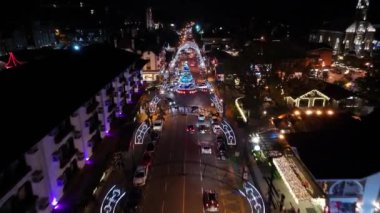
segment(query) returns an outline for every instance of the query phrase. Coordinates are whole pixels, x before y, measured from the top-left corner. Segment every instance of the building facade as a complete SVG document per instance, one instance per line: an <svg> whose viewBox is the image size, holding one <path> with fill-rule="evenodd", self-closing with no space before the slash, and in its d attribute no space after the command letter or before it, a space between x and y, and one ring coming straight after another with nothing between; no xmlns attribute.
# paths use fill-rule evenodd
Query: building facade
<svg viewBox="0 0 380 213"><path fill-rule="evenodd" d="M356 14L355 21L347 28L345 32L346 32L344 42L344 49L345 53L355 52L358 57L368 56L372 54L374 37L376 30L372 25L367 19L369 6L369 0L359 0L356 9Z"/></svg>
<svg viewBox="0 0 380 213"><path fill-rule="evenodd" d="M54 209L59 207L59 200L63 196L75 173L81 170L91 158L95 149L109 133L111 123L116 117L123 116L123 107L127 104L131 103L132 94L139 90L141 72L128 66L108 83L101 88L89 99L75 110L57 126L53 127L51 131L46 133L46 135L32 146L21 156L10 164L3 168L0 175L1 192L0 203L0 212L50 212Z"/></svg>
<svg viewBox="0 0 380 213"><path fill-rule="evenodd" d="M321 179L317 181L323 188L328 197L328 202L329 212L332 213L351 212L376 213L380 212L380 171L374 174L364 178L358 179Z"/></svg>
<svg viewBox="0 0 380 213"><path fill-rule="evenodd" d="M333 54L335 55L343 53L342 52L342 45L344 37L344 33L340 31L334 30L322 29L318 29L320 30L315 30L310 33L309 38L309 42L316 43L320 43L329 45L333 50Z"/></svg>

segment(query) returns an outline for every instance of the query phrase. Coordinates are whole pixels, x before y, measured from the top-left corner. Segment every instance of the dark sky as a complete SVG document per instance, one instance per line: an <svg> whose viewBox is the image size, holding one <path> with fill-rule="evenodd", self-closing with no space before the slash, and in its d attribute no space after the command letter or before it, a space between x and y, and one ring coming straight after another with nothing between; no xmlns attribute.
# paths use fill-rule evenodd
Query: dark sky
<svg viewBox="0 0 380 213"><path fill-rule="evenodd" d="M232 17L239 18L251 17L262 18L267 18L298 25L306 26L337 18L353 18L355 11L357 0L233 0L229 1L219 0L26 0L5 0L2 4L2 11L0 15L2 22L10 21L13 19L21 19L25 16L35 13L35 9L39 2L77 2L82 1L97 4L104 2L108 4L121 5L121 7L126 9L125 13L136 13L144 15L144 9L148 5L153 5L154 16L162 19L182 21L191 19L198 20L207 20L214 21ZM370 20L374 23L380 23L380 13L376 13L376 10L380 9L380 0L371 0Z"/></svg>
<svg viewBox="0 0 380 213"><path fill-rule="evenodd" d="M202 19L207 19L233 17L249 17L268 18L283 21L288 21L292 23L298 23L304 25L311 23L345 17L354 17L357 0L259 0L233 0L229 1L211 0L151 0L151 2L158 12L162 12L162 16L168 15L174 16L183 15L186 17ZM370 17L375 21L379 22L379 15L375 13L375 8L380 9L380 2L378 1L372 0L371 5ZM166 8L172 8L169 10Z"/></svg>

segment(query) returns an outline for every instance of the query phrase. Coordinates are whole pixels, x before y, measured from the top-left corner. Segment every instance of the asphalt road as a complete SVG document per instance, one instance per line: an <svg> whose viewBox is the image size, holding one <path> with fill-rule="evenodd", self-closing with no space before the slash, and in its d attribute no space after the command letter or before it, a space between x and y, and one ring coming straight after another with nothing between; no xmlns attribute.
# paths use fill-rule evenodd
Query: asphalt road
<svg viewBox="0 0 380 213"><path fill-rule="evenodd" d="M240 189L242 183L241 178L242 168L232 160L221 160L217 159L215 153L216 149L215 145L216 137L211 131L205 134L198 133L190 134L185 131L187 125L191 124L195 125L197 121L197 116L193 115L173 114L169 114L166 119L160 141L156 148L153 160L153 164L150 171L147 184L144 188L144 197L140 212L153 213L189 213L204 212L202 196L202 192L209 189L216 190L220 207L219 212L251 212L246 199L239 194L236 189ZM186 106L211 106L207 93L198 93L190 95L175 96L174 98L178 105ZM213 155L201 154L199 143L207 143L213 147Z"/></svg>

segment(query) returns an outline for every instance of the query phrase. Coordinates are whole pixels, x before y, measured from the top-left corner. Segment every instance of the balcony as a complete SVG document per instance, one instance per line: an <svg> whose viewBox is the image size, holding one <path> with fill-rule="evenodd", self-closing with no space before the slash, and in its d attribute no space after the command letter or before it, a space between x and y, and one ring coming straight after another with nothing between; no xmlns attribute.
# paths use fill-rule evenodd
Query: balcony
<svg viewBox="0 0 380 213"><path fill-rule="evenodd" d="M70 148L64 151L62 151L62 156L60 160L60 168L64 168L67 164L72 158L76 153L77 152L75 148Z"/></svg>
<svg viewBox="0 0 380 213"><path fill-rule="evenodd" d="M89 131L91 135L94 131L95 131L99 129L99 124L101 123L97 120L95 121L94 121L90 124Z"/></svg>
<svg viewBox="0 0 380 213"><path fill-rule="evenodd" d="M32 173L32 177L31 179L33 183L37 183L41 182L41 179L42 181L44 177L42 172L41 170L37 170Z"/></svg>
<svg viewBox="0 0 380 213"><path fill-rule="evenodd" d="M41 210L45 210L49 205L49 198L47 197L41 197L43 198L39 198L37 201L37 209L43 211Z"/></svg>
<svg viewBox="0 0 380 213"><path fill-rule="evenodd" d="M99 104L97 101L93 101L92 103L88 105L86 109L86 113L89 114L93 112L97 107Z"/></svg>
<svg viewBox="0 0 380 213"><path fill-rule="evenodd" d="M79 152L79 150L76 154L76 157L78 161L80 161L84 160L84 153L83 152Z"/></svg>
<svg viewBox="0 0 380 213"><path fill-rule="evenodd" d="M115 109L116 105L112 102L108 107L108 113L110 113Z"/></svg>
<svg viewBox="0 0 380 213"><path fill-rule="evenodd" d="M111 86L110 88L106 90L106 95L109 96L113 94L114 90L113 86L112 88Z"/></svg>
<svg viewBox="0 0 380 213"><path fill-rule="evenodd" d="M74 131L74 139L78 139L81 138L82 135L80 131Z"/></svg>
<svg viewBox="0 0 380 213"><path fill-rule="evenodd" d="M62 128L59 130L59 132L55 135L54 140L55 144L58 144L73 130L73 126L70 125L72 124L67 124L69 125L66 125Z"/></svg>

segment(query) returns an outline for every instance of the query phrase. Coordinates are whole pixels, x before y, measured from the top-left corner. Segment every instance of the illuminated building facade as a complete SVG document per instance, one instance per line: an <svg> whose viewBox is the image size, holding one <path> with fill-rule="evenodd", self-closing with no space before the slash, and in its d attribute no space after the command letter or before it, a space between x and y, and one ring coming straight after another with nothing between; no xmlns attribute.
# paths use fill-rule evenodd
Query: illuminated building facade
<svg viewBox="0 0 380 213"><path fill-rule="evenodd" d="M363 57L372 53L373 47L373 43L374 37L376 30L372 25L367 19L369 6L369 0L359 0L356 9L356 17L354 22L346 29L346 33L344 41L344 49L345 53L355 52L358 57Z"/></svg>
<svg viewBox="0 0 380 213"><path fill-rule="evenodd" d="M74 175L87 164L91 164L93 152L103 142L103 138L110 134L110 124L118 117L124 117L123 108L131 102L131 97L138 87L142 62L137 55L120 50L101 46L94 47L90 46L82 49L80 55L76 52L58 52L51 50L43 61L31 62L7 70L7 73L0 75L0 96L10 100L9 104L3 107L1 113L2 120L6 126L3 133L3 142L18 143L9 145L1 151L0 190L0 212L49 212L72 204L62 204L60 200L72 182ZM4 89L16 84L28 97L19 98L19 93ZM25 101L30 102L25 106ZM113 60L111 66L109 60Z"/></svg>

